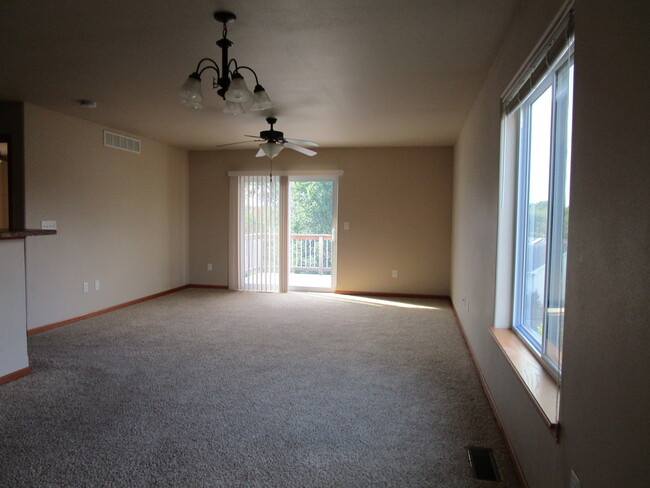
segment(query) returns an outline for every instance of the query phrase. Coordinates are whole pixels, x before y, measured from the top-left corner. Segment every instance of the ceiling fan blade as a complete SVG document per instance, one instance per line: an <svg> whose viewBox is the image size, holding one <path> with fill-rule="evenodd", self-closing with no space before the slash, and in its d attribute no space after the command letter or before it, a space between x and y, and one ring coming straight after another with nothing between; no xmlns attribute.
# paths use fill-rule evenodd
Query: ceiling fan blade
<svg viewBox="0 0 650 488"><path fill-rule="evenodd" d="M264 157L265 155L264 151L261 149L260 148L258 152L257 152L255 157Z"/></svg>
<svg viewBox="0 0 650 488"><path fill-rule="evenodd" d="M294 144L290 142L285 142L281 145L288 148L289 148L306 155L309 156L313 156L317 154L315 151L301 147L301 146Z"/></svg>
<svg viewBox="0 0 650 488"><path fill-rule="evenodd" d="M298 144L303 146L312 147L319 147L319 144L315 142L306 140L294 139L289 138L285 138L285 141L295 144Z"/></svg>
<svg viewBox="0 0 650 488"><path fill-rule="evenodd" d="M258 135L244 135L244 137L251 137L256 139L260 139L260 136Z"/></svg>
<svg viewBox="0 0 650 488"><path fill-rule="evenodd" d="M246 140L248 141L243 141L232 143L223 144L215 146L213 147L218 148L228 146L241 144L246 143L257 142L252 140Z"/></svg>

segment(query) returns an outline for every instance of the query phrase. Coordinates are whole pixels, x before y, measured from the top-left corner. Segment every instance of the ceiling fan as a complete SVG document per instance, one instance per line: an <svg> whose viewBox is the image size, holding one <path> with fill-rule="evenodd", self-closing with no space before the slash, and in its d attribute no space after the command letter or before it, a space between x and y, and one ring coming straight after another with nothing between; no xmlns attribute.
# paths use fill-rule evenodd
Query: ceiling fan
<svg viewBox="0 0 650 488"><path fill-rule="evenodd" d="M255 157L262 157L266 156L272 159L278 155L285 147L309 156L313 156L317 154L316 152L303 146L314 147L320 146L316 142L305 140L285 138L283 132L274 130L274 126L277 122L276 117L267 117L266 120L270 125L270 130L261 131L258 136L250 135L245 135L245 137L255 138L256 141L265 141L260 145L260 149ZM221 147L255 141L243 141L241 142L233 143L216 146Z"/></svg>

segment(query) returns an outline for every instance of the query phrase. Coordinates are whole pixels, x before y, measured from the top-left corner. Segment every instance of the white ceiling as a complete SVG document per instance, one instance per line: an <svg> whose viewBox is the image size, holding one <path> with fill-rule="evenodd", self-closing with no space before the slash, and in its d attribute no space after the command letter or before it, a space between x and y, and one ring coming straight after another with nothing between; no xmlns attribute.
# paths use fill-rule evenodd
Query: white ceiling
<svg viewBox="0 0 650 488"><path fill-rule="evenodd" d="M0 99L25 101L131 133L187 148L205 149L246 139L241 136L267 129L266 113L254 112L236 116L222 114L223 102L210 87L210 80L204 76L205 111L194 111L179 104L178 89L202 57L221 58L215 43L221 36L222 26L213 19L214 10L232 10L238 21L229 25L228 37L234 44L229 53L240 63L253 67L277 107L273 112L279 119L276 129L284 131L286 137L316 140L324 147L415 146L453 144L502 41L508 25L520 0L167 0L28 0L0 1ZM83 98L97 101L97 109L83 109L75 101Z"/></svg>

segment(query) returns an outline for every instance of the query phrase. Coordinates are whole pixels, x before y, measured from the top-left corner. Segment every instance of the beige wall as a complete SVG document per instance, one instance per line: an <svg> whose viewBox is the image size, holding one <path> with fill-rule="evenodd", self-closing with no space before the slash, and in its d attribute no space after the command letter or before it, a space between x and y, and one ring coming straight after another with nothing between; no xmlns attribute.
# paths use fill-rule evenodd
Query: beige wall
<svg viewBox="0 0 650 488"><path fill-rule="evenodd" d="M29 228L40 228L40 220L57 220L58 235L28 238L26 251L28 302L28 329L78 316L179 286L187 284L188 226L188 173L187 152L146 139L142 139L142 153L138 155L102 146L104 127L30 105L25 105L25 122L26 223ZM89 282L90 293L83 293L82 282ZM100 280L100 291L94 291L94 280Z"/></svg>
<svg viewBox="0 0 650 488"><path fill-rule="evenodd" d="M486 330L493 324L499 175L500 96L565 2L561 0L523 1L504 45L463 128L455 153L452 279L452 297L526 477L531 488L568 487L571 468L576 470L584 487L647 486L650 481L647 440L650 390L648 279L649 237L648 216L649 148L647 141L648 113L648 90L648 10L644 2L624 2L613 7L612 2L576 0L576 19L574 135L563 378L560 406L560 440L557 444L546 429L519 382ZM462 308L463 299L469 300L469 310Z"/></svg>
<svg viewBox="0 0 650 488"><path fill-rule="evenodd" d="M337 290L449 295L451 225L452 148L320 149L317 156L309 158L289 150L283 151L274 161L274 170L318 170L335 169L345 171L340 179L338 208L339 228ZM201 152L190 152L190 281L195 284L228 285L228 239L229 185L228 170L268 170L270 160L254 158L254 147L248 150ZM392 269L398 269L398 279L391 278ZM213 272L206 271L207 263L213 263ZM343 230L343 222L351 223L348 231Z"/></svg>

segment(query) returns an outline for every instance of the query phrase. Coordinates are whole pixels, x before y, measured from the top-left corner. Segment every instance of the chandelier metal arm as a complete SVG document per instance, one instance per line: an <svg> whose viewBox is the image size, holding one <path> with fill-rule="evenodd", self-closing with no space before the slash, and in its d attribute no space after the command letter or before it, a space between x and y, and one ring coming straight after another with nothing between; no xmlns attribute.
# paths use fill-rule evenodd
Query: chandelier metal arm
<svg viewBox="0 0 650 488"><path fill-rule="evenodd" d="M249 71L254 75L255 79L255 84L258 85L259 85L258 77L255 71L251 68L247 66L236 66L236 68L235 72L237 72L240 70L245 69Z"/></svg>
<svg viewBox="0 0 650 488"><path fill-rule="evenodd" d="M209 69L215 70L217 74L218 79L221 75L219 68L216 62L210 58L202 58L197 65L196 73L198 73L200 77L203 73L203 72ZM205 62L210 63L205 66L201 67L201 64Z"/></svg>

